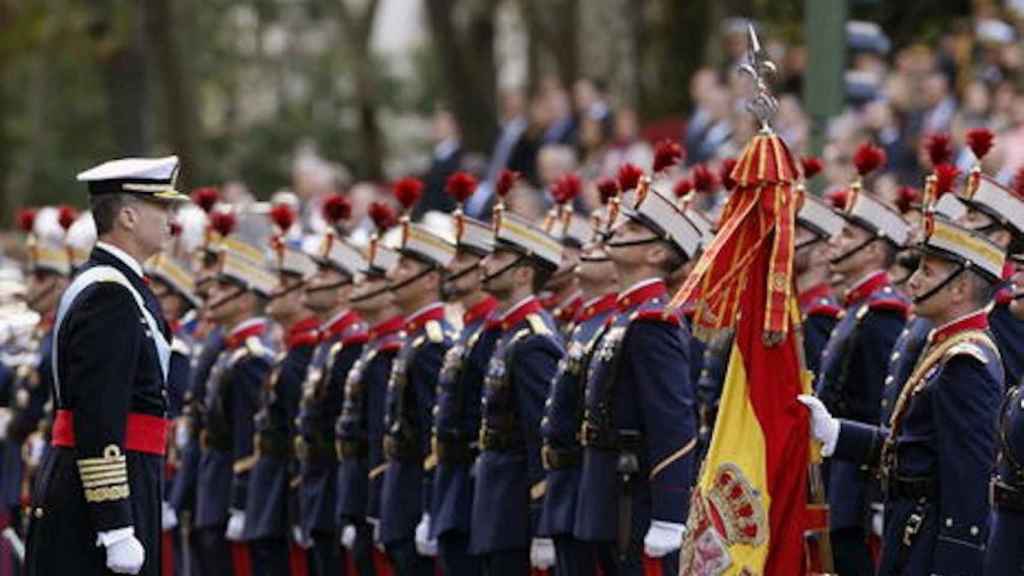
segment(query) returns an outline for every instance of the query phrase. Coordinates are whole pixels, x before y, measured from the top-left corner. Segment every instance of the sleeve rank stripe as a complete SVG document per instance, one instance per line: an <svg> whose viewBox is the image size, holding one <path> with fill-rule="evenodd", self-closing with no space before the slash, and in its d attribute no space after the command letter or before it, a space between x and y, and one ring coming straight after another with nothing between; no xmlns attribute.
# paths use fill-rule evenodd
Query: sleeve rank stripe
<svg viewBox="0 0 1024 576"><path fill-rule="evenodd" d="M127 483L115 486L86 489L84 493L86 501L92 503L98 503L108 501L127 499L130 495L130 491Z"/></svg>

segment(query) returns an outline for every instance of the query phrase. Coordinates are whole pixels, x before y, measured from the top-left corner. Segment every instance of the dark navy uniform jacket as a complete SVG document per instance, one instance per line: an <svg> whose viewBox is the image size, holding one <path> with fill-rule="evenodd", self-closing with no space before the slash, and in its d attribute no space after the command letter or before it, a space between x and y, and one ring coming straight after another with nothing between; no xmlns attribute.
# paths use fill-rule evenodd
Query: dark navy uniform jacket
<svg viewBox="0 0 1024 576"><path fill-rule="evenodd" d="M52 368L52 317L42 320L33 333L33 353L9 375L10 379L3 396L7 397L3 403L10 411L10 418L5 439L0 444L2 459L0 463L0 504L12 508L20 507L23 475L22 448L30 435L37 431L45 412L45 406L50 397L53 385Z"/></svg>
<svg viewBox="0 0 1024 576"><path fill-rule="evenodd" d="M1000 351L1008 385L1017 385L1024 377L1024 321L1018 319L1009 311L1009 304L1013 297L1008 290L1004 289L997 293L995 305L989 315L990 327Z"/></svg>
<svg viewBox="0 0 1024 576"><path fill-rule="evenodd" d="M489 297L464 313L463 327L455 341L455 345L447 351L439 380L433 432L438 463L434 475L430 509L432 538L453 530L469 533L474 484L470 468L479 447L477 441L481 415L481 397L486 368L494 349L499 331L485 326L497 307L497 301Z"/></svg>
<svg viewBox="0 0 1024 576"><path fill-rule="evenodd" d="M583 397L585 385L585 371L598 333L610 319L616 310L617 294L612 293L587 301L582 307L569 334L566 356L559 362L557 372L551 383L544 409L544 415L541 421L541 433L543 441L542 458L546 474L547 487L537 531L538 535L547 537L573 534L581 471L582 453L578 434L583 422Z"/></svg>
<svg viewBox="0 0 1024 576"><path fill-rule="evenodd" d="M212 369L207 383L202 405L203 428L200 440L201 450L197 481L196 528L219 528L227 522L230 510L245 511L250 472L256 461L254 450L254 417L258 408L260 393L273 365L275 354L268 340L268 325L264 318L248 320L233 328L225 338L225 345Z"/></svg>
<svg viewBox="0 0 1024 576"><path fill-rule="evenodd" d="M132 526L147 555L141 574L156 575L160 569L159 541L163 455L135 448L148 446L160 448L167 408L164 392L165 368L171 335L158 303L143 279L140 265L98 243L80 274L102 274L103 278L87 286L75 296L70 287L61 301L67 306L53 343L54 365L55 446L45 456L34 489L25 574L106 574L104 554L96 552L97 532ZM128 421L145 423L145 433L127 433ZM102 266L113 267L115 274L104 273Z"/></svg>
<svg viewBox="0 0 1024 576"><path fill-rule="evenodd" d="M911 378L907 382L891 420L883 428L843 419L833 457L877 468L881 461L883 482L887 489L882 556L879 571L883 575L911 574L946 575L980 574L989 530L988 487L997 447L995 424L1002 398L1003 372L997 349L987 331L988 323L983 310L933 331ZM883 448L887 439L891 441L890 449Z"/></svg>
<svg viewBox="0 0 1024 576"><path fill-rule="evenodd" d="M619 522L618 503L623 494L622 476L617 469L621 453L636 455L637 466L629 486L632 503L631 531L634 541L641 541L652 520L685 524L695 472L694 452L697 442L694 387L689 378L689 335L678 316L665 310L668 299L665 283L653 279L638 284L619 295L617 315L599 337L588 368L582 438L584 443L582 476L573 535L584 541L611 543L616 540Z"/></svg>
<svg viewBox="0 0 1024 576"><path fill-rule="evenodd" d="M997 463L996 476L993 480L993 514L990 539L986 553L985 574L1024 575L1024 394L1019 382L1011 387L1004 401L998 423L1000 453ZM1004 497L997 493L1006 493Z"/></svg>
<svg viewBox="0 0 1024 576"><path fill-rule="evenodd" d="M379 519L381 481L385 467L383 449L385 396L393 362L402 342L401 330L404 326L404 317L397 316L369 328L367 343L358 359L349 372L345 383L343 409L336 425L337 451L339 460L337 488L338 492L336 516L339 528L369 518Z"/></svg>
<svg viewBox="0 0 1024 576"><path fill-rule="evenodd" d="M919 316L912 316L908 321L893 346L893 352L890 357L887 375L884 382L885 387L883 392L881 422L887 422L890 417L898 399L899 395L917 363L934 326L931 321Z"/></svg>
<svg viewBox="0 0 1024 576"><path fill-rule="evenodd" d="M246 507L246 518L243 537L248 540L286 537L289 532L288 514L289 490L293 460L294 419L297 413L306 372L320 338L318 321L314 318L298 322L290 328L285 338L286 351L277 355L275 367L263 386L254 423L257 461L251 472Z"/></svg>
<svg viewBox="0 0 1024 576"><path fill-rule="evenodd" d="M189 381L183 400L182 412L187 433L184 444L178 447L180 451L180 464L173 481L168 488L168 503L179 515L184 511L193 511L195 507L199 462L201 453L200 438L202 427L202 404L205 394L206 384L212 369L224 346L224 333L220 327L215 327L198 346L193 346L190 362Z"/></svg>
<svg viewBox="0 0 1024 576"><path fill-rule="evenodd" d="M828 284L819 284L799 294L798 300L803 320L803 342L806 367L816 378L818 374L820 359L833 330L842 315L842 309Z"/></svg>
<svg viewBox="0 0 1024 576"><path fill-rule="evenodd" d="M535 534L546 487L541 460L541 439L540 428L543 406L564 351L554 321L535 297L529 297L489 322L500 332L485 376L480 433L481 452L475 465L476 483L472 508L471 553L482 554L528 548Z"/></svg>
<svg viewBox="0 0 1024 576"><path fill-rule="evenodd" d="M817 395L835 416L874 425L880 422L882 394L894 343L903 329L910 306L906 298L892 287L886 272L879 271L864 279L846 294L846 313L834 329L821 358L816 388ZM832 530L864 526L867 515L866 487L870 484L867 472L851 462L833 461L829 463L828 490L830 509L830 526Z"/></svg>
<svg viewBox="0 0 1024 576"><path fill-rule="evenodd" d="M345 382L349 372L361 353L368 338L366 325L355 312L348 311L342 314L328 324L325 330L324 342L316 351L310 365L304 387L297 422L300 437L298 454L300 462L299 506L301 518L300 525L305 534L337 532L338 528L335 521L338 465L335 444L335 426L342 409Z"/></svg>
<svg viewBox="0 0 1024 576"><path fill-rule="evenodd" d="M450 335L451 329L444 319L444 306L438 302L406 318L404 343L393 364L385 401L385 429L384 448L387 466L384 472L381 498L380 539L384 545L411 539L424 510L429 510L429 498L432 493L431 475L437 459L431 455L430 431L437 384L445 353L452 344Z"/></svg>

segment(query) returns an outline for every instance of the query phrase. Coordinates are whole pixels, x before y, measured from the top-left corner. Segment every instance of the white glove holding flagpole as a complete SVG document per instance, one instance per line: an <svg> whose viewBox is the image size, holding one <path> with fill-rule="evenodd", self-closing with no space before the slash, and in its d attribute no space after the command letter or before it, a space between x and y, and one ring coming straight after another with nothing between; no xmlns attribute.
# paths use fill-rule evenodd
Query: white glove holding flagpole
<svg viewBox="0 0 1024 576"><path fill-rule="evenodd" d="M686 531L686 524L675 523L657 520L653 520L647 533L644 540L644 549L646 554L653 558L660 558L679 549L682 544L682 538Z"/></svg>
<svg viewBox="0 0 1024 576"><path fill-rule="evenodd" d="M797 399L809 409L811 417L811 431L814 437L823 443L822 456L829 457L834 453L840 432L840 422L832 416L822 402L816 397L809 395L798 395Z"/></svg>

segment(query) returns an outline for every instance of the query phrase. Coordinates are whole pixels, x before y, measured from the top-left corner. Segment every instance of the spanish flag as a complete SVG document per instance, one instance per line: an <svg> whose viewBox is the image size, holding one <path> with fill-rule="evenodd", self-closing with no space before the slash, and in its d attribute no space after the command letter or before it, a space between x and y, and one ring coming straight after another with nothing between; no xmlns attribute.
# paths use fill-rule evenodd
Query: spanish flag
<svg viewBox="0 0 1024 576"><path fill-rule="evenodd" d="M695 305L694 330L699 338L727 328L736 332L711 443L694 492L680 562L680 574L706 576L750 574L788 576L808 573L802 543L808 516L808 467L810 455L809 418L795 397L810 387L803 371L798 332L799 323L792 270L794 225L799 199L792 186L798 175L793 158L780 138L764 130L749 143L731 175L738 183L723 213L719 232L673 301L673 306Z"/></svg>

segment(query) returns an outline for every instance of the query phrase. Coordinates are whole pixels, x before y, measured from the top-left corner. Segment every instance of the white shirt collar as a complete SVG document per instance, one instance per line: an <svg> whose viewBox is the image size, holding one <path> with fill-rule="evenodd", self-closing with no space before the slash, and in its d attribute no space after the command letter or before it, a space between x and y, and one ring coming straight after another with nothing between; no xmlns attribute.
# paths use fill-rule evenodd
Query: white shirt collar
<svg viewBox="0 0 1024 576"><path fill-rule="evenodd" d="M229 337L233 336L253 326L267 322L265 318L259 317L248 319L238 324L232 328L229 334Z"/></svg>
<svg viewBox="0 0 1024 576"><path fill-rule="evenodd" d="M327 321L321 325L321 329L326 330L328 329L338 321L350 313L352 311L348 308L345 308L333 316Z"/></svg>
<svg viewBox="0 0 1024 576"><path fill-rule="evenodd" d="M656 283L661 283L665 281L661 278L653 277L638 282L634 284L625 290L620 293L620 297L627 296L647 286L652 285Z"/></svg>
<svg viewBox="0 0 1024 576"><path fill-rule="evenodd" d="M512 315L519 309L526 304L536 298L535 296L531 294L525 297L517 302L506 311L501 317L503 321L508 318Z"/></svg>
<svg viewBox="0 0 1024 576"><path fill-rule="evenodd" d="M136 259L123 250L112 244L102 241L97 241L95 246L102 249L115 257L127 266L141 278L144 276L143 269Z"/></svg>

